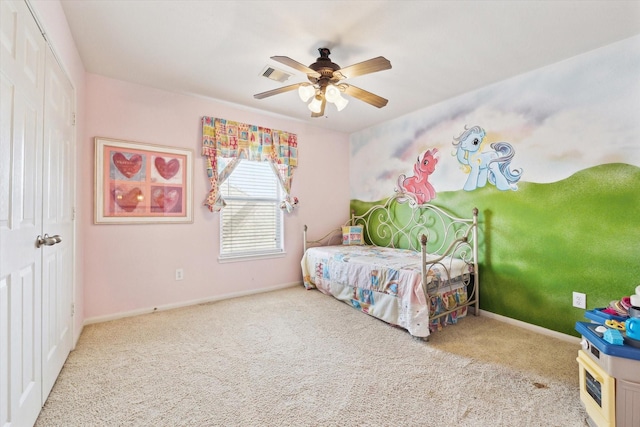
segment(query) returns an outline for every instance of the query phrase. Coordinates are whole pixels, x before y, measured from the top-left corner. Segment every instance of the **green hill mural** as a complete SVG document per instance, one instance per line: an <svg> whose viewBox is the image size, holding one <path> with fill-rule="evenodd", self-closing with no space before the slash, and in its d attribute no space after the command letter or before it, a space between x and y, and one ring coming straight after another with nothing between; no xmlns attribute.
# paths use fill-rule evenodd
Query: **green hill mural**
<svg viewBox="0 0 640 427"><path fill-rule="evenodd" d="M570 335L579 336L574 329L575 322L584 320L584 310L572 307L572 291L586 293L588 309L608 306L609 302L631 294L640 281L640 167L615 162L583 170L562 181L545 184L520 182L518 191L499 191L491 186L469 192L465 191L439 192L432 202L461 217L470 217L474 206L480 211L479 224L480 306L484 310ZM350 208L360 215L378 202L367 202L352 199ZM408 204L401 208L411 209Z"/></svg>

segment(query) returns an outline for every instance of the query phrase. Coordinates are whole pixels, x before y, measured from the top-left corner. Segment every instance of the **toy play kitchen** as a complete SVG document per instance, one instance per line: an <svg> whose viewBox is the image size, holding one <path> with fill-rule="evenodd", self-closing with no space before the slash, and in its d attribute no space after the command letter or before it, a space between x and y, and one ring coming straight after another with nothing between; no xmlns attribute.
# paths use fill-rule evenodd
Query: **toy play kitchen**
<svg viewBox="0 0 640 427"><path fill-rule="evenodd" d="M592 427L640 427L640 286L637 286L635 295L624 298L618 302L613 302L608 308L586 311L585 316L592 322L577 322L575 328L582 336L582 348L578 352L577 359L579 366L580 396L588 415L587 423Z"/></svg>

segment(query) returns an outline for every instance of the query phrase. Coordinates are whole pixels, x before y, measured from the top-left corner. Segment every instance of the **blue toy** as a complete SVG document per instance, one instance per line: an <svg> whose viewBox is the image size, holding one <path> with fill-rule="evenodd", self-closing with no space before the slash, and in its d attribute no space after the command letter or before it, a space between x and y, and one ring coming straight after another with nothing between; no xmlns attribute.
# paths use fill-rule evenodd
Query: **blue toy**
<svg viewBox="0 0 640 427"><path fill-rule="evenodd" d="M603 339L606 341L611 344L618 345L623 345L624 343L624 339L620 331L616 329L607 329L604 333Z"/></svg>

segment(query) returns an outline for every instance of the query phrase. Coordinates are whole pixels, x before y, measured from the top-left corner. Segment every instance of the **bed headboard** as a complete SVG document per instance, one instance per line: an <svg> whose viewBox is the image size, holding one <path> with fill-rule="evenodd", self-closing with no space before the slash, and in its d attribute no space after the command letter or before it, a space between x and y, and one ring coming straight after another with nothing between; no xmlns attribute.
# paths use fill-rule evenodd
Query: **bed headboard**
<svg viewBox="0 0 640 427"><path fill-rule="evenodd" d="M470 263L477 262L477 243L478 209L474 207L469 218L460 218L433 204L418 205L414 199L405 194L397 193L385 200L373 203L357 202L359 211L352 211L352 216L346 225L362 225L365 244L421 251L422 236L426 236L426 252L430 254L453 255ZM342 244L342 229L334 229L318 240L308 240L307 228L305 224L303 236L304 252L308 247L323 245Z"/></svg>
<svg viewBox="0 0 640 427"><path fill-rule="evenodd" d="M414 199L409 197L405 194L395 194L382 203L372 205L363 212L352 212L351 225L362 225L365 243L381 246L416 250L421 251L421 236L426 235L427 252L431 254L442 254L454 252L456 256L465 259L476 259L478 255L464 251L472 251L474 246L470 243L477 239L477 231L478 211L475 207L468 218L460 218L433 204L426 204L418 205ZM465 240L464 245L459 245L461 237Z"/></svg>

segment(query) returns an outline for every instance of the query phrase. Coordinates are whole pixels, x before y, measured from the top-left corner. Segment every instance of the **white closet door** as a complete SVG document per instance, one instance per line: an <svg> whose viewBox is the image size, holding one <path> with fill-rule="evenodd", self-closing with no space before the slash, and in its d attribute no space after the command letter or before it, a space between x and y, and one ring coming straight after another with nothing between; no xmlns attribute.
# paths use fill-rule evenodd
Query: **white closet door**
<svg viewBox="0 0 640 427"><path fill-rule="evenodd" d="M43 37L25 2L2 0L0 4L0 93L0 239L0 427L33 425L72 347L73 326L74 217L74 92L72 86Z"/></svg>
<svg viewBox="0 0 640 427"><path fill-rule="evenodd" d="M28 426L35 422L42 404L41 300L42 250L36 247L36 237L42 232L42 179L44 74L46 44L25 3L4 1L0 2L0 86L1 98L0 129L0 426Z"/></svg>
<svg viewBox="0 0 640 427"><path fill-rule="evenodd" d="M43 188L42 192L43 210L43 231L50 236L57 236L61 241L53 246L43 246L42 301L43 402L45 401L72 347L72 313L74 220L73 216L74 196L74 149L73 87L58 63L50 49L47 49L45 73Z"/></svg>

